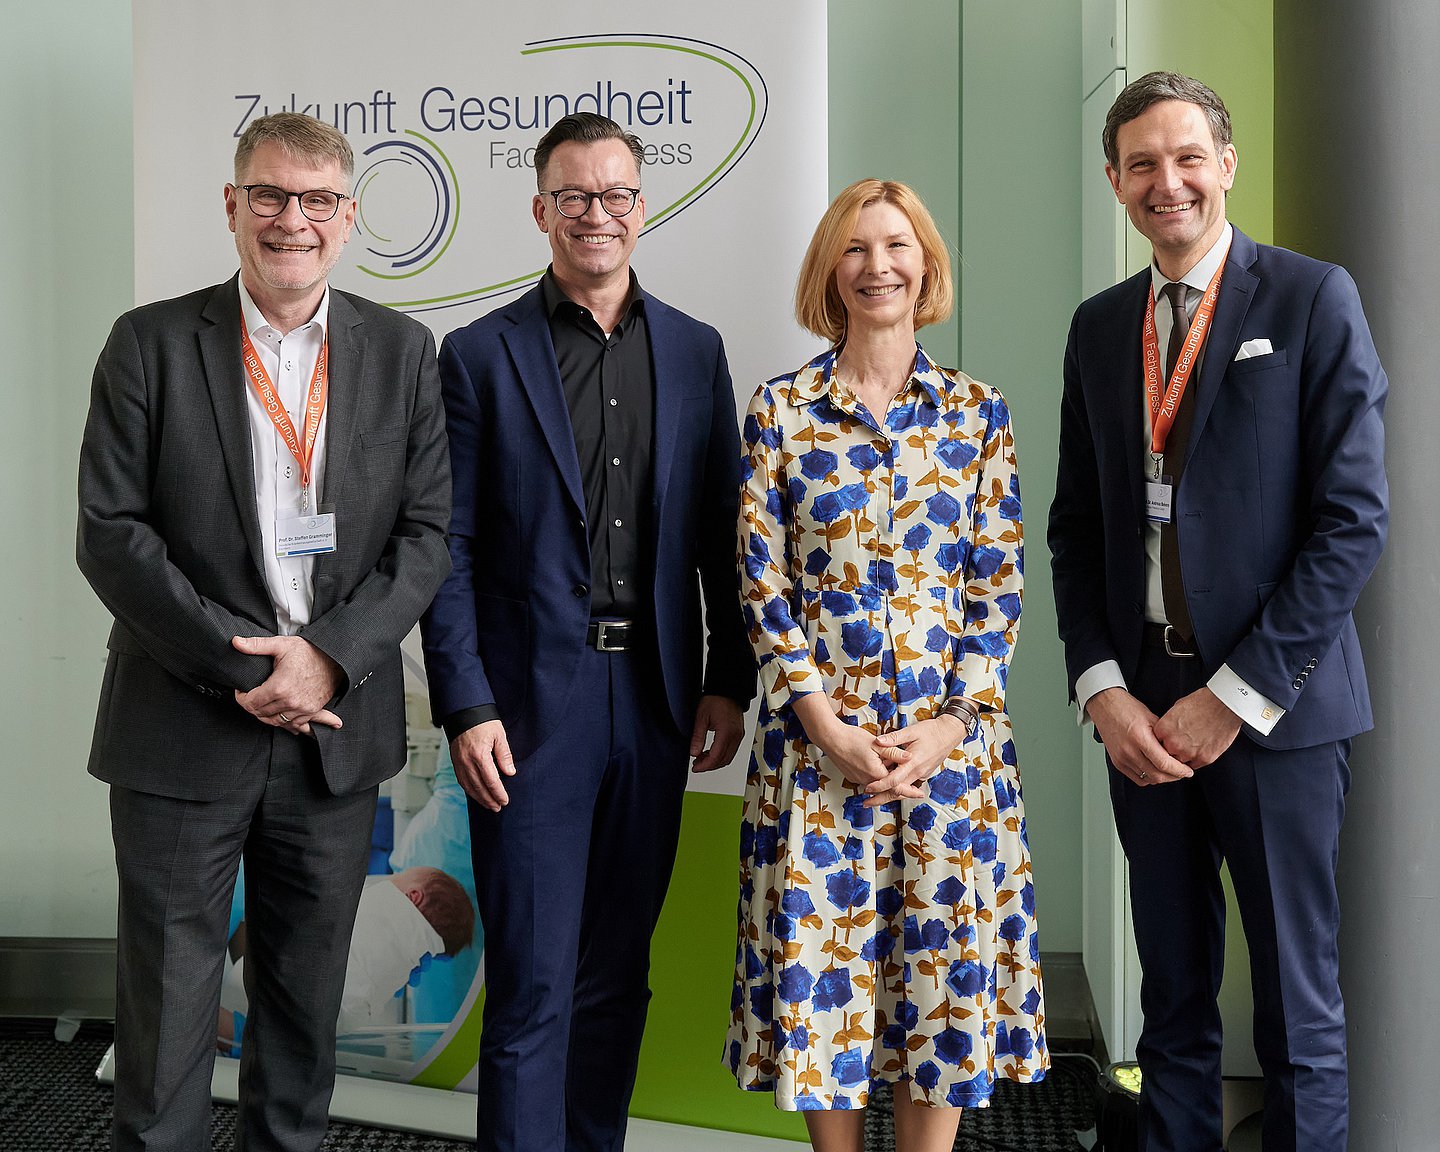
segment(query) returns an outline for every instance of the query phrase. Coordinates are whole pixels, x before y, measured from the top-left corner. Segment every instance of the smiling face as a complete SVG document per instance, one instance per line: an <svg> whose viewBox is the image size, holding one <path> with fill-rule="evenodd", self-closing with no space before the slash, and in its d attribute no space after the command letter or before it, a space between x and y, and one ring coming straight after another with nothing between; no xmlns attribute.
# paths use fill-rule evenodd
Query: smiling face
<svg viewBox="0 0 1440 1152"><path fill-rule="evenodd" d="M540 194L533 199L532 211L538 227L549 237L555 278L569 291L591 292L629 282L629 259L645 220L645 202L642 194L628 214L612 218L595 198L582 216L572 219L559 214L552 195ZM613 187L639 188L640 177L633 154L623 140L607 139L592 143L568 141L555 147L540 177L547 192L566 188L595 193Z"/></svg>
<svg viewBox="0 0 1440 1152"><path fill-rule="evenodd" d="M1204 112L1198 105L1180 100L1165 100L1154 104L1135 119L1121 125L1116 135L1117 167L1107 164L1106 171L1115 192L1135 228L1151 242L1159 269L1171 280L1179 279L1214 245L1225 225L1225 195L1234 183L1237 160L1235 149L1229 143L1219 150Z"/></svg>
<svg viewBox="0 0 1440 1152"><path fill-rule="evenodd" d="M338 260L351 232L356 201L345 199L335 217L322 223L309 220L300 210L298 199L290 198L279 216L265 218L251 212L243 185L268 184L294 193L322 189L344 194L349 191L339 163L292 155L272 140L257 145L236 184L226 184L225 199L229 228L235 235L244 285L269 321L274 322L274 314L287 315L318 307L327 276Z"/></svg>
<svg viewBox="0 0 1440 1152"><path fill-rule="evenodd" d="M925 254L905 213L892 203L881 201L862 207L851 236L834 271L835 287L847 316L847 329L852 334L907 326L913 338L915 308L925 276Z"/></svg>

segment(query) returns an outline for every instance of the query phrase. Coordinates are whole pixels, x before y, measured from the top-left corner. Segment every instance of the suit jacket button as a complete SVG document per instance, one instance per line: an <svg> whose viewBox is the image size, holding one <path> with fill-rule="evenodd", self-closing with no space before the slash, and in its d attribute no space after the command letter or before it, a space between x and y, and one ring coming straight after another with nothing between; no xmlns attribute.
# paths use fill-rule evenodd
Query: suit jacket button
<svg viewBox="0 0 1440 1152"><path fill-rule="evenodd" d="M576 584L572 590L574 596L578 598L585 598L589 593L589 587L583 584Z"/></svg>
<svg viewBox="0 0 1440 1152"><path fill-rule="evenodd" d="M1292 687L1297 691L1303 689L1303 679L1298 678L1293 682Z"/></svg>

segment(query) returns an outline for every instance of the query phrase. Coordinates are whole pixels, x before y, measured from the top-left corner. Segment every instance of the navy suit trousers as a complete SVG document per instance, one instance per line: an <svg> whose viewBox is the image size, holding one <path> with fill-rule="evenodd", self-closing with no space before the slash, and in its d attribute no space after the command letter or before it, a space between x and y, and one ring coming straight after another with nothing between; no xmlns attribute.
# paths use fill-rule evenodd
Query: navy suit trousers
<svg viewBox="0 0 1440 1152"><path fill-rule="evenodd" d="M586 647L559 727L503 781L511 801L497 814L469 804L477 897L484 929L486 990L478 1075L478 1149L487 1152L621 1152L648 1002L649 946L673 868L686 780L689 735L676 730L653 657L646 649L603 654Z"/></svg>
<svg viewBox="0 0 1440 1152"><path fill-rule="evenodd" d="M1347 1084L1344 1012L1338 982L1339 905L1334 877L1348 781L1349 740L1294 750L1266 750L1242 733L1221 758L1186 781L1140 788L1111 768L1110 789L1117 827L1129 864L1132 911L1142 972L1141 1000L1144 1022L1137 1053L1143 1076L1140 1122L1142 1152L1214 1152L1221 1147L1221 1019L1217 1004L1224 955L1225 901L1219 875L1221 860L1228 862L1251 959L1255 1050L1265 1078L1264 1146L1267 1152L1346 1152ZM1158 645L1146 643L1132 692L1158 715L1206 681L1198 660L1170 658Z"/></svg>

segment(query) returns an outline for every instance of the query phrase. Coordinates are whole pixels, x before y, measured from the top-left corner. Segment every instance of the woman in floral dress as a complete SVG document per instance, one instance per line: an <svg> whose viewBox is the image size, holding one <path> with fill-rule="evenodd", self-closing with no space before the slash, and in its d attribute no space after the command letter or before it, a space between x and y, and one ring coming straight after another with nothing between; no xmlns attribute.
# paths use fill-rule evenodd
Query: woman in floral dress
<svg viewBox="0 0 1440 1152"><path fill-rule="evenodd" d="M739 938L726 1061L743 1089L773 1091L779 1108L805 1111L812 1143L819 1152L861 1152L864 1108L878 1082L894 1085L897 1148L906 1152L953 1147L961 1107L984 1107L999 1079L1038 1081L1048 1066L1031 871L1005 685L1020 615L1023 556L1019 492L1008 408L997 390L932 363L915 341L916 328L948 318L954 298L948 254L927 210L905 185L865 179L842 191L820 222L802 265L796 295L798 321L834 346L801 369L759 387L746 416L740 536L743 605L765 692L748 774L742 827Z"/></svg>

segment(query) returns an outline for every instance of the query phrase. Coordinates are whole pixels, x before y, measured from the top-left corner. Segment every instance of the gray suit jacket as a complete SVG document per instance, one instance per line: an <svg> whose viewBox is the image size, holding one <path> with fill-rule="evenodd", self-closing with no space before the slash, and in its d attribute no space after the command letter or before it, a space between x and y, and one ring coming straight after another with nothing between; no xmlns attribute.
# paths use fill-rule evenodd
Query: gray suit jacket
<svg viewBox="0 0 1440 1152"><path fill-rule="evenodd" d="M221 285L136 309L118 319L96 366L80 462L77 561L86 578L114 617L89 766L92 775L135 790L187 799L215 799L267 760L271 730L237 705L232 693L257 687L271 672L271 659L241 655L229 643L234 635L275 635L278 626L264 579L240 341L240 303L236 277ZM329 318L330 380L323 498L335 510L339 549L315 560L313 620L299 633L339 663L345 680L330 707L345 723L339 730L315 726L325 777L335 795L358 791L395 774L406 761L400 644L450 568L445 536L450 504L450 477L433 342L428 330L408 317L331 288Z"/></svg>

